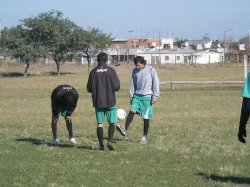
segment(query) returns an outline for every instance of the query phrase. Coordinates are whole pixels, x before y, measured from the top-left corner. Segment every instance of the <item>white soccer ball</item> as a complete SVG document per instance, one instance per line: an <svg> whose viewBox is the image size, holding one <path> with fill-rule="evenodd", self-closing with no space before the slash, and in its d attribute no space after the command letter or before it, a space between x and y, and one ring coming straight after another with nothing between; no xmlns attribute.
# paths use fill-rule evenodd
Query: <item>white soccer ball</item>
<svg viewBox="0 0 250 187"><path fill-rule="evenodd" d="M117 116L119 120L122 120L126 118L126 114L127 115L125 110L123 109L117 109Z"/></svg>

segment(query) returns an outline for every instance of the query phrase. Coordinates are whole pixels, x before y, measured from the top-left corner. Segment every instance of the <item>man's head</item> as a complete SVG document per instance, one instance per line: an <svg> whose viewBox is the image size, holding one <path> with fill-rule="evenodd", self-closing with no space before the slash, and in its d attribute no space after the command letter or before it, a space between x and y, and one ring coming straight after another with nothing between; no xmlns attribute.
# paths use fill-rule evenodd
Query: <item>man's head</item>
<svg viewBox="0 0 250 187"><path fill-rule="evenodd" d="M134 63L137 68L142 69L146 64L146 60L141 56L136 56L134 59Z"/></svg>
<svg viewBox="0 0 250 187"><path fill-rule="evenodd" d="M108 55L106 53L102 52L100 52L97 56L97 61L98 63L107 62L108 60Z"/></svg>

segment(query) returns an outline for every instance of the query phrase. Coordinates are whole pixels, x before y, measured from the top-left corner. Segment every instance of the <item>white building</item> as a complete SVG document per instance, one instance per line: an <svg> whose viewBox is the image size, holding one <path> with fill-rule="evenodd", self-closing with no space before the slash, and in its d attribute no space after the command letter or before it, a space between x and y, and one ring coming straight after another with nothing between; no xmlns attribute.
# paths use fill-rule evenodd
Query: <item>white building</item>
<svg viewBox="0 0 250 187"><path fill-rule="evenodd" d="M171 50L152 49L150 50L142 52L139 52L135 55L139 55L144 57L148 64L178 64L176 63L183 64L190 64L194 63L199 64L207 64L211 63L222 62L223 60L223 53L206 51L200 51L190 50L180 49L172 51L173 50Z"/></svg>
<svg viewBox="0 0 250 187"><path fill-rule="evenodd" d="M224 54L225 53L220 52L206 51L202 51L197 53L196 63L199 64L207 64L212 63L223 62Z"/></svg>

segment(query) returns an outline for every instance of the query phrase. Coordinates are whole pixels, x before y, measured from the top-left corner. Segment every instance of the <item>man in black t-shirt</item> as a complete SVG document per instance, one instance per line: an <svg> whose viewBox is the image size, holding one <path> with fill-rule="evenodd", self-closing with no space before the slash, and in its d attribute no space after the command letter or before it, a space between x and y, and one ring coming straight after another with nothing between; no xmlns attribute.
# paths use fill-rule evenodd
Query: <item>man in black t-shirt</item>
<svg viewBox="0 0 250 187"><path fill-rule="evenodd" d="M70 143L75 144L77 143L73 135L72 122L72 114L77 106L77 102L79 97L78 93L75 88L69 85L60 85L54 89L51 95L51 100L52 116L51 129L52 127L53 139L52 144L55 145L59 144L59 140L57 138L57 122L61 114L64 117L69 135L69 139Z"/></svg>

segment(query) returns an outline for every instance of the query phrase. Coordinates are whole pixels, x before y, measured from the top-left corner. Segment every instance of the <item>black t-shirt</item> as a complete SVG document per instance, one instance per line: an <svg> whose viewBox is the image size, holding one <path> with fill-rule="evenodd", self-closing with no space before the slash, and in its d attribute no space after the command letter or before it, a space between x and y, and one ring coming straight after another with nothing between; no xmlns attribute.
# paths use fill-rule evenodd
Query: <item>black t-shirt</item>
<svg viewBox="0 0 250 187"><path fill-rule="evenodd" d="M51 104L53 113L55 113L58 108L67 108L68 112L71 113L75 110L79 96L79 95L75 88L69 85L60 85L54 89L51 95Z"/></svg>

